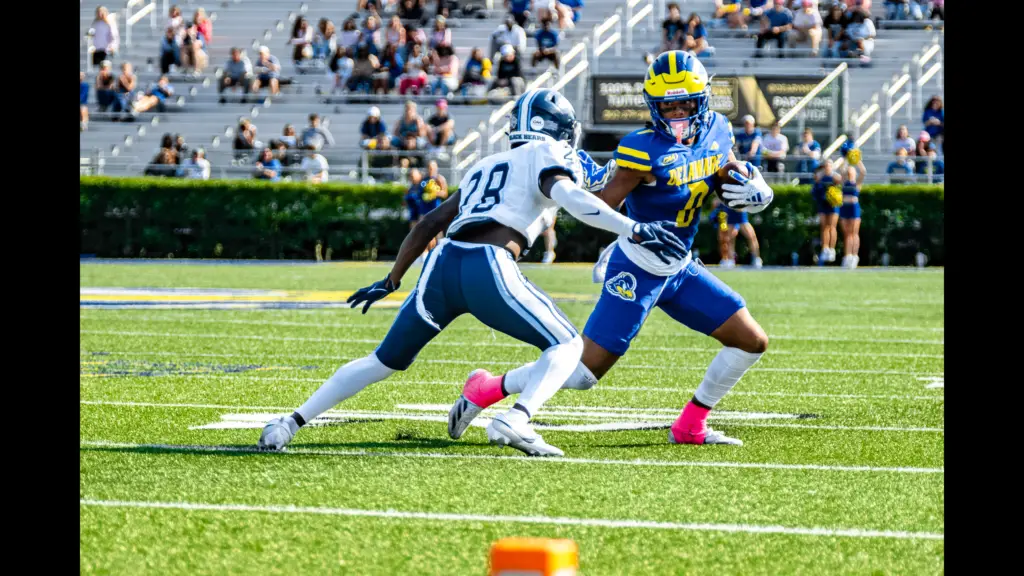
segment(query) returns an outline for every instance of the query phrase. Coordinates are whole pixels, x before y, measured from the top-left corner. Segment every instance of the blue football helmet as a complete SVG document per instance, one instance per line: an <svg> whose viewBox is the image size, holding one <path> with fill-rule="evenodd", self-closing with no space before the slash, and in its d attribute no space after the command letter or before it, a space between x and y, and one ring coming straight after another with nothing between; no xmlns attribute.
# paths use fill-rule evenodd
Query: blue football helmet
<svg viewBox="0 0 1024 576"><path fill-rule="evenodd" d="M682 50L672 50L660 54L648 68L644 82L644 98L649 108L654 129L659 133L674 140L685 140L697 135L702 127L710 124L710 109L711 79L704 67L696 57ZM692 116L670 120L662 116L658 103L695 100L697 105Z"/></svg>
<svg viewBox="0 0 1024 576"><path fill-rule="evenodd" d="M577 121L572 104L558 92L550 89L530 90L518 98L511 113L510 123L509 140L512 145L533 141L544 140L565 141L576 149L581 131L581 124Z"/></svg>

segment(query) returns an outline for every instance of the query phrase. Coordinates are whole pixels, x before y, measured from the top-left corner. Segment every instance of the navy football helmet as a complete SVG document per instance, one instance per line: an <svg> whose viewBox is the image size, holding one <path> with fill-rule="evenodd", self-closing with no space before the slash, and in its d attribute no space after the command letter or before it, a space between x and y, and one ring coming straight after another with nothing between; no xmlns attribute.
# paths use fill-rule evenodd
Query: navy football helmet
<svg viewBox="0 0 1024 576"><path fill-rule="evenodd" d="M550 89L530 90L518 98L511 113L509 139L512 146L532 141L544 140L565 141L576 149L581 131L581 124L577 121L572 104L558 92Z"/></svg>

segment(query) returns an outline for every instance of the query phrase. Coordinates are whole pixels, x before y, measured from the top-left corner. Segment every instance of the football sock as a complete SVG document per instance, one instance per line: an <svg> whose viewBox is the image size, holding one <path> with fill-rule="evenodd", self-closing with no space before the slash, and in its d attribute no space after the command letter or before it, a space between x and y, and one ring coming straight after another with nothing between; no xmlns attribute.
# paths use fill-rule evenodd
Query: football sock
<svg viewBox="0 0 1024 576"><path fill-rule="evenodd" d="M558 391L573 372L580 359L582 351L582 339L577 336L570 341L563 344L557 344L548 348L543 352L530 371L529 380L519 397L517 403L526 409L527 413L533 415L537 413L541 406Z"/></svg>
<svg viewBox="0 0 1024 576"><path fill-rule="evenodd" d="M723 347L712 361L703 379L694 394L694 399L710 409L714 407L735 385L745 372L761 358L762 353L748 353L737 348Z"/></svg>
<svg viewBox="0 0 1024 576"><path fill-rule="evenodd" d="M300 407L296 411L301 417L304 423L313 419L334 406L357 393L368 385L382 380L392 375L396 371L382 364L373 352L366 357L352 361L340 368Z"/></svg>
<svg viewBox="0 0 1024 576"><path fill-rule="evenodd" d="M505 396L522 392L529 381L530 371L536 363L530 363L510 371L505 375L502 389ZM562 384L561 389L589 390L599 381L582 362L578 362L573 372L566 381Z"/></svg>

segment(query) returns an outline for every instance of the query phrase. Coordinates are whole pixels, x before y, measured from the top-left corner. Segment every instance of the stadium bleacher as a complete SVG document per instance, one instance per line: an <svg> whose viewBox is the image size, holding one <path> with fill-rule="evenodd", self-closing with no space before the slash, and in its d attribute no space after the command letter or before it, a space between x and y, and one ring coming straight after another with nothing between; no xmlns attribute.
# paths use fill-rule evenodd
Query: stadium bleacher
<svg viewBox="0 0 1024 576"><path fill-rule="evenodd" d="M169 74L176 91L165 112L145 112L133 122L113 122L113 114L97 113L95 96L90 94L91 121L79 140L83 170L115 175L140 175L156 153L164 133L183 134L191 147L205 147L214 177L249 178L252 169L235 161L231 145L239 119L248 118L258 127L258 138L265 143L280 134L285 123L302 130L310 113L320 113L337 142L321 152L329 162L332 180L358 180L375 173L378 179L402 179L403 172L364 171L364 156L356 134L370 104L378 106L389 129L399 117L406 97L394 93L385 96L323 95L318 92L330 82L323 72L299 73L292 61L289 40L293 19L303 16L313 24L322 17L329 17L337 27L356 10L356 0L308 0L304 2L273 0L233 0L210 5L200 1L178 3L187 21L198 7L204 7L212 20L214 40L207 49L209 64L202 75ZM906 123L912 135L920 132L923 107L931 95L943 96L941 65L922 89L916 81L940 61L944 43L940 22L884 21L884 6L880 1L870 8L879 25L870 65L848 58L847 125L855 138L877 121L879 126L863 146L870 181L886 181L885 168L893 158L889 152L896 127ZM562 74L585 59L584 72L561 85L588 129L592 128L589 90L584 89L594 69L603 74L643 75L645 54L656 49L667 2L663 0L589 0L574 27L561 32L560 47L563 55L582 42L586 48L576 61L563 64ZM122 49L112 58L115 68L125 60L134 63L140 89L159 79L159 48L170 3L139 0L109 4L95 0L80 1L81 70L90 69L87 32L101 3L117 14ZM708 28L715 55L702 61L712 74L828 74L841 60L803 57L753 59L756 24L746 31L718 27ZM279 96L267 99L265 92L243 104L236 95L225 104L218 103L218 72L228 60L230 47L239 46L254 62L258 46L265 45L280 59L283 77L292 79ZM495 109L510 98L493 96L480 105L456 96L449 101L460 139L478 130L482 137L435 155L450 177L455 164L476 148L479 155L490 149L486 141L500 129L502 118L491 124ZM470 16L448 18L457 57L464 66L473 47L491 49L491 34L508 12L497 0ZM533 16L527 29L528 49L522 66L528 83L543 73L547 66L529 67L529 57L536 45L532 31L537 19ZM716 5L713 0L679 2L684 17L695 11L708 23ZM155 4L130 30L131 45L127 45L126 4L133 15ZM430 117L436 96L416 96L423 119ZM595 42L594 29L618 14L618 24L608 27ZM621 37L596 58L595 48L620 31ZM792 145L799 140L795 121L784 129ZM935 45L939 47L923 67L914 62ZM559 73L540 77L547 87L560 80ZM909 77L890 98L885 90L899 83L904 73ZM817 134L823 148L833 141L825 134ZM900 103L899 109L889 117L890 103ZM434 6L428 3L424 13L433 18ZM93 83L96 70L88 72L86 82ZM852 123L863 116L862 131ZM868 108L878 102L877 112Z"/></svg>

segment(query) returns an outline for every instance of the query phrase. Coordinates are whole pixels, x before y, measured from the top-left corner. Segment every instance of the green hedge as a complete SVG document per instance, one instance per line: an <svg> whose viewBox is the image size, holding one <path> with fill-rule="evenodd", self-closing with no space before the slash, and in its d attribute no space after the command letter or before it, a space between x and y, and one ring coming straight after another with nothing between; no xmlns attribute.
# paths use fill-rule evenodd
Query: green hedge
<svg viewBox="0 0 1024 576"><path fill-rule="evenodd" d="M80 182L81 208L80 217L81 253L107 257L196 257L207 258L314 259L317 243L332 251L331 259L389 259L395 255L408 228L400 209L404 189L398 185L367 186L346 184L315 186L302 183L273 183L251 180L204 181L154 178L81 177ZM925 252L931 265L944 264L943 186L866 186L862 193L861 265L879 264L882 253L890 253L892 265L912 265L916 252ZM817 247L818 226L807 186L775 186L776 198L770 209L751 218L757 232L765 264L789 265L793 251L799 253L801 264L809 264ZM559 261L594 261L601 247L614 240L611 234L586 227L562 211L557 222ZM705 220L694 245L706 262L717 262L716 235ZM539 261L544 245L540 238L524 260ZM746 262L746 242L738 238L737 249L741 262Z"/></svg>

